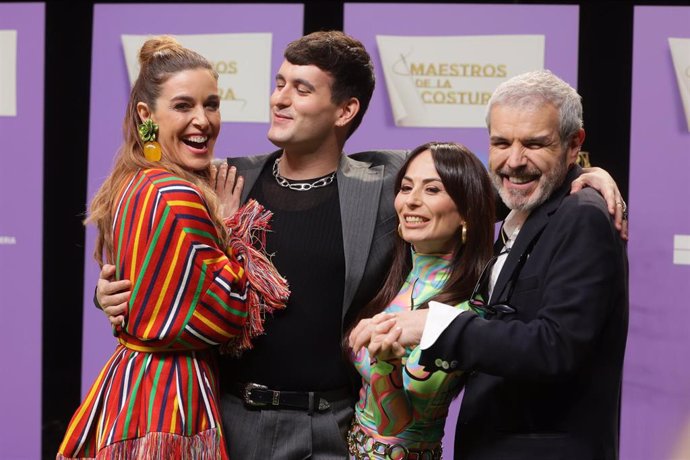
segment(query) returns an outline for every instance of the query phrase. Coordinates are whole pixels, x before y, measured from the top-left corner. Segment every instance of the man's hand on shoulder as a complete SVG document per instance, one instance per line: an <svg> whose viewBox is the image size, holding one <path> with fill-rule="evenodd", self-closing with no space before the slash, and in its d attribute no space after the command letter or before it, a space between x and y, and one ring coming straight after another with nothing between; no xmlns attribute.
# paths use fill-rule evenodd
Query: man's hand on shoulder
<svg viewBox="0 0 690 460"><path fill-rule="evenodd" d="M131 282L127 280L114 281L116 267L114 265L104 264L101 270L97 284L96 294L96 298L98 305L106 315L113 326L123 326L125 321L125 316L127 312L128 303L131 292Z"/></svg>

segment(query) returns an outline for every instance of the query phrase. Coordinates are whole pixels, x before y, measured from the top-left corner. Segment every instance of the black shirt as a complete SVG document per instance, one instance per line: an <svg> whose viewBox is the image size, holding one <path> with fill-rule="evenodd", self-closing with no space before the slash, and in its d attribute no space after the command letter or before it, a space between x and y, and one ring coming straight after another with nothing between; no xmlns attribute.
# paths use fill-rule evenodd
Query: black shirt
<svg viewBox="0 0 690 460"><path fill-rule="evenodd" d="M342 308L345 274L345 264L337 180L326 186L305 191L296 191L280 186L272 174L273 161L269 160L249 195L274 213L266 242L266 249L279 272L288 280L291 293L285 310L267 316L264 326L266 334L254 339L254 348L246 352L239 359L227 358L222 361L222 382L252 382L265 385L272 389L311 391L340 388L349 385L350 364L345 361L341 346Z"/></svg>

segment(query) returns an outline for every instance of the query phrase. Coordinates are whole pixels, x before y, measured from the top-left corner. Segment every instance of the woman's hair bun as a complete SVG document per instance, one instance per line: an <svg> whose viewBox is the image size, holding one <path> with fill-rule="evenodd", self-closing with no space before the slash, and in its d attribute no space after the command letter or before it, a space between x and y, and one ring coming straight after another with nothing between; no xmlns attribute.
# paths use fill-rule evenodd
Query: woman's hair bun
<svg viewBox="0 0 690 460"><path fill-rule="evenodd" d="M182 50L182 46L174 37L167 35L163 35L150 38L143 44L139 52L139 63L141 67L143 67L154 58L167 54L167 52L178 53Z"/></svg>

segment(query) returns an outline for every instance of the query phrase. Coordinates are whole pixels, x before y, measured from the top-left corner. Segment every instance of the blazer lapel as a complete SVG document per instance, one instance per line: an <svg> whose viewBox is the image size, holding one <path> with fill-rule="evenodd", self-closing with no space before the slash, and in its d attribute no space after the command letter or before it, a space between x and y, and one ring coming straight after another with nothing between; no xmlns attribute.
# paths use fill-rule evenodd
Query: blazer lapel
<svg viewBox="0 0 690 460"><path fill-rule="evenodd" d="M343 318L352 301L362 278L365 269L376 224L381 191L383 182L384 166L380 165L372 167L369 163L353 160L346 155L342 155L337 176L345 261L345 283L343 297Z"/></svg>
<svg viewBox="0 0 690 460"><path fill-rule="evenodd" d="M548 221L548 217L538 209L532 212L524 224L517 237L500 272L499 276L492 292L491 303L495 303L502 300L506 293L506 286L513 274L521 256L529 246L533 239L537 237Z"/></svg>
<svg viewBox="0 0 690 460"><path fill-rule="evenodd" d="M282 151L276 151L271 154L246 157L228 157L227 160L229 166L236 166L238 175L242 176L244 180L244 184L241 198L241 202L245 203L251 190L255 184L261 172L268 161L274 159Z"/></svg>

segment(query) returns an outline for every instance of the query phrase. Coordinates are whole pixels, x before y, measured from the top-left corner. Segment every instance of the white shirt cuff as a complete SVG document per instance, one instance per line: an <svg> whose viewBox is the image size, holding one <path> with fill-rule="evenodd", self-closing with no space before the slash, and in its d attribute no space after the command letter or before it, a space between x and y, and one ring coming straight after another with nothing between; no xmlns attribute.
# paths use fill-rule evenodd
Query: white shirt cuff
<svg viewBox="0 0 690 460"><path fill-rule="evenodd" d="M425 350L432 346L441 334L448 326L462 311L452 306L434 301L429 301L429 311L420 342L420 349Z"/></svg>

